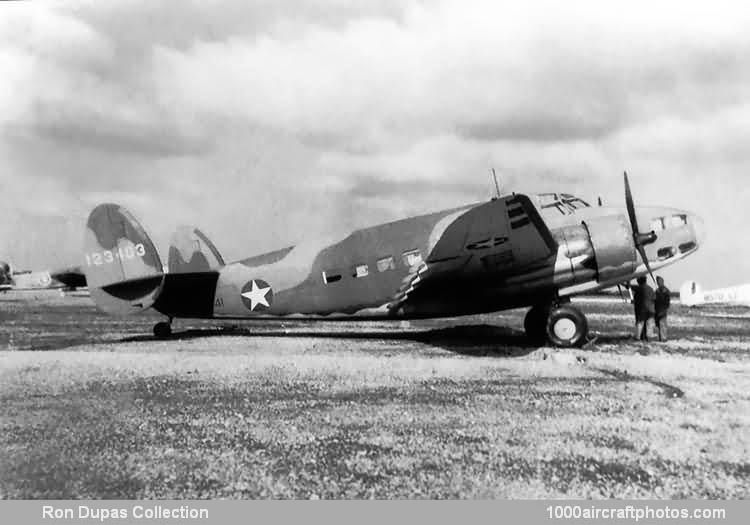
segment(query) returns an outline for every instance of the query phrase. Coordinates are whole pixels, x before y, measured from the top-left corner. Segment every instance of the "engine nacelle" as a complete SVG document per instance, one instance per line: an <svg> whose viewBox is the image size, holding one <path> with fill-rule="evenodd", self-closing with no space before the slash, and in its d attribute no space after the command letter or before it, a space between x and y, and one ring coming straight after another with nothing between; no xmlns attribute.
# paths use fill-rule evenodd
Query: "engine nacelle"
<svg viewBox="0 0 750 525"><path fill-rule="evenodd" d="M597 280L601 283L629 279L636 267L637 259L637 253L631 228L627 218L623 214L593 218L583 223L588 232L590 242L594 252L597 271Z"/></svg>

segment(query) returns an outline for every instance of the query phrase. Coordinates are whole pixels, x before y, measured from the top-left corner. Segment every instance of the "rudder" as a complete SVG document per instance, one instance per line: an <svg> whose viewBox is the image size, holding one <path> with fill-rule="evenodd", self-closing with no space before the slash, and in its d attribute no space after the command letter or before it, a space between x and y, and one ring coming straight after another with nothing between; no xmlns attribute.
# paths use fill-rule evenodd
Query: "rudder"
<svg viewBox="0 0 750 525"><path fill-rule="evenodd" d="M164 276L161 261L154 245L142 226L128 210L116 204L107 203L98 206L89 214L84 239L84 271L91 295L99 308L109 313L122 315L144 310L153 305L161 290Z"/></svg>

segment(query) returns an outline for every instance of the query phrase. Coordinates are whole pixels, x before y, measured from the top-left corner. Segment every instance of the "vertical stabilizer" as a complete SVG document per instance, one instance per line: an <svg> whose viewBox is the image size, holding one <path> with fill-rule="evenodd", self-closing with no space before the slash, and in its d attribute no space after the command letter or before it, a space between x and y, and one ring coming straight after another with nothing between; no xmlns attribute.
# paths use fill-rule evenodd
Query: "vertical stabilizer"
<svg viewBox="0 0 750 525"><path fill-rule="evenodd" d="M168 270L170 274L179 273L197 273L211 271L215 271L224 266L224 261L217 248L203 232L197 228L190 226L180 226L171 237L168 260Z"/></svg>
<svg viewBox="0 0 750 525"><path fill-rule="evenodd" d="M149 308L159 295L163 280L162 265L156 249L148 235L138 221L124 208L115 204L101 204L92 211L88 218L84 240L84 255L83 268L92 298L100 309L113 314L129 314Z"/></svg>

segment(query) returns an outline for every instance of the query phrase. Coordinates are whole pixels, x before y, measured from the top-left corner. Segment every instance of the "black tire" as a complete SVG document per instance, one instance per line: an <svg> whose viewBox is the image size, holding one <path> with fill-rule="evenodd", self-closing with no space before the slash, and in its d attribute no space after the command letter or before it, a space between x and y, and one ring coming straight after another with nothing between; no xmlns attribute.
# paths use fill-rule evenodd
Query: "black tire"
<svg viewBox="0 0 750 525"><path fill-rule="evenodd" d="M153 333L156 339L165 339L170 337L172 332L171 328L171 324L167 322L160 322L155 324L153 328Z"/></svg>
<svg viewBox="0 0 750 525"><path fill-rule="evenodd" d="M583 313L577 309L569 305L565 305L556 308L551 311L546 324L546 333L549 340L554 346L566 348L579 347L583 345L586 339L588 332L588 325L587 320Z"/></svg>
<svg viewBox="0 0 750 525"><path fill-rule="evenodd" d="M547 336L546 331L547 321L549 314L551 308L547 305L535 305L528 311L524 321L524 328L528 339L535 343L545 343Z"/></svg>

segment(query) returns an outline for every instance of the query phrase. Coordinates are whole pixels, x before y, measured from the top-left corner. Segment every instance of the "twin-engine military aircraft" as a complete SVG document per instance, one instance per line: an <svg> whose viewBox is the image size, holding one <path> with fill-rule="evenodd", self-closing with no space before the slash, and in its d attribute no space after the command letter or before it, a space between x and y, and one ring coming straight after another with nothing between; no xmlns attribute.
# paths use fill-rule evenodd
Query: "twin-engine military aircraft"
<svg viewBox="0 0 750 525"><path fill-rule="evenodd" d="M8 262L0 261L0 292L33 290L33 291L49 289L72 290L86 286L85 276L80 268L74 267L55 270L33 271L15 271Z"/></svg>
<svg viewBox="0 0 750 525"><path fill-rule="evenodd" d="M568 302L571 296L610 287L675 262L698 250L695 217L688 212L669 208L635 208L625 174L626 209L594 207L569 194L508 195L479 203L358 230L335 239L308 239L300 244L226 264L214 245L198 228L180 227L172 239L166 268L144 229L128 211L116 204L100 204L89 215L85 237L84 269L91 295L100 309L113 314L129 314L153 307L170 319L154 326L154 336L169 337L173 318L261 319L284 318L336 319L350 317L405 319L462 316L530 306L524 328L533 341L567 347L584 344L588 330L586 316ZM638 224L648 224L651 231L642 234Z"/></svg>

